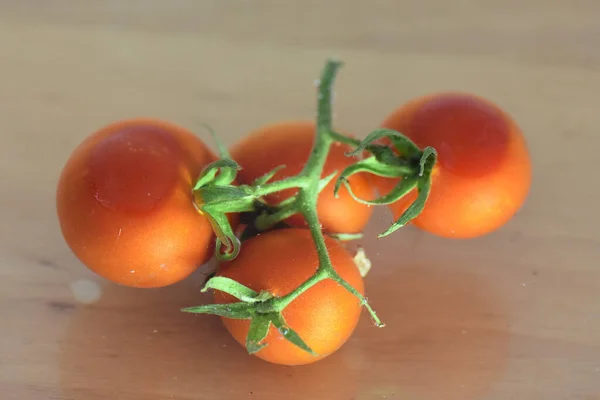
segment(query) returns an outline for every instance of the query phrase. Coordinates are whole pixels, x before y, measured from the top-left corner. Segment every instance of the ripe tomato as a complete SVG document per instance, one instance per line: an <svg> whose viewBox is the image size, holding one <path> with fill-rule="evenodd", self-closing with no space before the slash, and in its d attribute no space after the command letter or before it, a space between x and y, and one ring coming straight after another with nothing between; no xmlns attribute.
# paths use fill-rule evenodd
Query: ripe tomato
<svg viewBox="0 0 600 400"><path fill-rule="evenodd" d="M430 196L422 213L413 220L414 225L426 231L443 237L458 238L472 238L492 232L508 222L524 204L530 188L532 172L529 153L522 132L510 116L490 101L474 95L461 93L442 93L417 98L398 108L383 122L382 127L396 130L413 140L419 147L432 146L438 151L438 162L433 171ZM416 197L416 190L390 206L396 220ZM398 180L377 179L380 192L387 193Z"/></svg>
<svg viewBox="0 0 600 400"><path fill-rule="evenodd" d="M283 179L298 174L304 166L310 155L315 135L315 123L307 121L290 121L268 125L254 131L230 149L232 158L242 166L237 176L240 184L248 184L280 165L287 166L274 176L273 181ZM344 186L340 189L338 198L334 197L333 191L335 179L319 195L317 207L318 216L324 231L331 233L358 233L362 231L372 214L371 208L354 200ZM356 158L346 157L344 153L353 150L349 146L337 143L332 146L321 177L325 177L337 170L340 174L349 165L356 162ZM357 173L349 179L353 191L359 198L370 199L374 197L374 188L370 183L367 176ZM296 194L298 189L289 189L265 196L270 204L276 204ZM289 218L285 222L294 227L307 227L306 221L299 213Z"/></svg>
<svg viewBox="0 0 600 400"><path fill-rule="evenodd" d="M295 365L312 363L331 354L340 348L352 334L360 317L361 307L359 300L336 282L328 279L318 283L298 297L283 310L282 314L289 327L294 330L318 356L313 356L284 339L277 329L272 326L264 342L269 344L254 355L260 358L276 364ZM232 261L221 263L218 274L233 279L258 292L265 290L275 296L280 297L292 291L315 273L318 263L317 252L309 230L296 228L288 228L264 233L246 240L238 257ZM336 240L326 237L326 243L333 265L338 274L363 295L364 283L350 253ZM221 317L226 328L238 342L244 346L250 324L248 320L233 319ZM233 297L220 291L215 291L215 303L228 303L239 301Z"/></svg>
<svg viewBox="0 0 600 400"><path fill-rule="evenodd" d="M213 251L213 233L209 221L199 214L192 201L192 185L204 166L217 158L201 140L185 129L167 122L150 119L133 119L113 123L88 136L72 153L61 173L57 190L57 211L62 232L69 247L86 266L100 275L116 283L128 286L146 288L165 286L184 279L211 256Z"/></svg>

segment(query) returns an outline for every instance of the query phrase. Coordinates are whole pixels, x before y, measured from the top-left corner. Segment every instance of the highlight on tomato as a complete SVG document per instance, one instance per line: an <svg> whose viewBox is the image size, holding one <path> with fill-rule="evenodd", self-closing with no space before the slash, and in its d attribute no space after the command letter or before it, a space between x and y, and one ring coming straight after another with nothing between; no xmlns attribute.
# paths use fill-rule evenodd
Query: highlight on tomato
<svg viewBox="0 0 600 400"><path fill-rule="evenodd" d="M231 157L243 168L238 172L237 179L240 184L252 184L253 181L280 166L285 166L276 172L271 181L276 181L297 175L303 168L309 158L315 137L316 125L311 121L285 121L267 125L252 131L244 138L230 148ZM336 199L333 192L335 177L319 194L317 202L317 213L323 230L329 233L360 233L367 224L372 213L372 207L355 201L346 189L342 187ZM332 145L320 178L325 178L336 171L339 173L358 159L353 157L348 157L344 154L353 150L350 146L337 142ZM349 178L349 183L353 191L359 198L370 199L374 197L375 189L366 175L356 174ZM266 201L275 205L295 195L299 191L293 188L266 195ZM296 214L284 220L291 227L308 227L302 215Z"/></svg>
<svg viewBox="0 0 600 400"><path fill-rule="evenodd" d="M185 278L213 255L214 235L209 221L195 209L192 197L192 187L199 174L206 165L216 160L216 156L199 138L183 127L157 119L130 119L109 124L86 138L72 153L61 172L56 193L57 212L62 233L69 247L83 264L104 278L122 285L141 288L152 288L170 285Z"/></svg>
<svg viewBox="0 0 600 400"><path fill-rule="evenodd" d="M437 152L437 161L431 173L431 190L423 211L411 222L420 229L442 237L453 238L473 238L493 232L507 223L523 206L530 190L532 170L529 152L521 129L511 117L497 105L486 99L469 93L449 93L432 94L414 99L393 111L382 123L381 127L397 131L410 139L421 149L431 145ZM417 197L417 190L413 191L389 206L395 218L399 217ZM380 193L386 193L399 183L400 179L374 178Z"/></svg>
<svg viewBox="0 0 600 400"><path fill-rule="evenodd" d="M281 312L286 326L278 328L271 325L267 335L261 343L261 350L252 354L268 362L287 365L298 365L311 363L327 357L342 347L352 334L359 320L361 309L360 300L336 282L327 278L313 286L294 300ZM234 260L220 263L217 276L227 277L257 292L265 292L277 297L281 297L291 292L314 274L316 268L319 264L317 252L309 230L297 228L288 228L267 232L251 238L244 242L240 253ZM335 272L359 292L364 295L364 283L352 256L342 243L330 237L326 237L326 244ZM226 328L237 341L245 348L250 325L250 320L221 317ZM313 354L283 338L289 330L296 333L312 351ZM229 294L215 290L213 300L218 304L231 303L240 301Z"/></svg>

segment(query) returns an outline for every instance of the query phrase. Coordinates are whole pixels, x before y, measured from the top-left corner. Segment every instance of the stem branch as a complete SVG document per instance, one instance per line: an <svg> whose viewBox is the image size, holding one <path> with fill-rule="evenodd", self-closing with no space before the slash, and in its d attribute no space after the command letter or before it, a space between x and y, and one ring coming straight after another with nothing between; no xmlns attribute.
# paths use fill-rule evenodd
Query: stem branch
<svg viewBox="0 0 600 400"><path fill-rule="evenodd" d="M334 141L342 143L349 145L353 147L357 147L359 146L361 142L360 140L349 137L334 131L330 131L330 136Z"/></svg>
<svg viewBox="0 0 600 400"><path fill-rule="evenodd" d="M306 180L302 176L298 175L281 180L259 186L253 188L253 194L257 196L263 196L280 191L287 189L294 188L294 187L299 188L305 186Z"/></svg>
<svg viewBox="0 0 600 400"><path fill-rule="evenodd" d="M334 269L326 245L325 238L322 232L317 212L317 201L319 193L319 184L324 166L331 146L334 141L349 143L356 146L361 142L334 132L332 128L332 88L337 72L341 66L341 62L329 61L324 68L319 85L318 100L317 108L318 112L316 132L316 136L310 156L303 169L297 177L300 182L296 182L299 189L294 206L304 217L309 227L318 254L319 266L314 275L289 294L275 300L275 309L281 311L296 298L316 284L327 278L334 280L355 296L368 310L377 326L383 326L383 324L362 294L340 277Z"/></svg>
<svg viewBox="0 0 600 400"><path fill-rule="evenodd" d="M260 230L267 229L297 213L303 216L307 224L318 255L319 264L313 275L289 293L281 297L270 297L263 300L253 296L251 301L246 303L251 304L252 312L246 310L245 318L248 314L252 320L251 325L255 327L254 334L248 336L251 344L255 347L268 331L268 323L281 324L282 316L281 312L292 302L312 287L326 279L332 279L357 298L361 306L365 306L377 326L383 326L383 324L362 294L336 272L332 263L317 212L317 204L322 184L324 167L333 142L345 143L362 151L366 146L360 141L335 132L332 127L332 89L338 71L343 63L330 59L323 69L318 89L317 112L317 122L315 130L315 138L310 155L303 168L297 175L277 181L269 181L275 174L275 169L251 185L247 185L240 191L237 201L245 205L249 198L257 203L255 196L260 197L292 188L298 188L296 195L268 210L270 215L261 215L254 220L255 226ZM304 349L310 350L290 328L286 328L287 339ZM367 150L372 150L385 157L385 150L371 145ZM213 199L216 204L220 198L212 191L217 200ZM251 306L242 304L242 308Z"/></svg>
<svg viewBox="0 0 600 400"><path fill-rule="evenodd" d="M379 318L376 313L370 305L365 297L347 282L338 275L335 271L331 270L329 273L329 277L334 280L357 298L361 303L361 305L365 306L370 314L374 322L377 327L384 327L385 325Z"/></svg>
<svg viewBox="0 0 600 400"><path fill-rule="evenodd" d="M275 301L275 309L280 312L299 296L318 283L328 278L328 273L323 270L319 270L313 275L299 286L295 290L284 296L280 298Z"/></svg>
<svg viewBox="0 0 600 400"><path fill-rule="evenodd" d="M295 200L278 208L278 210L272 214L262 215L255 219L255 226L259 231L263 231L268 229L274 226L280 222L288 218L297 213L297 198L293 198Z"/></svg>

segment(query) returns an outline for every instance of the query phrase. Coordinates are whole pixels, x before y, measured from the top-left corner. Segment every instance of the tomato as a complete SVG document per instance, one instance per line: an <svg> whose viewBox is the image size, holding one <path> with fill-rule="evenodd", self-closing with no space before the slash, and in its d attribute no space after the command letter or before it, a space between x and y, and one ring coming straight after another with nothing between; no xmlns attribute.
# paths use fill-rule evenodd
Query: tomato
<svg viewBox="0 0 600 400"><path fill-rule="evenodd" d="M361 307L359 300L335 281L327 279L318 283L299 296L283 310L282 314L289 327L294 330L318 356L313 356L283 338L277 329L272 326L264 342L268 345L254 355L266 361L277 364L296 365L312 363L333 353L345 343L354 331L360 317ZM235 260L221 263L217 275L231 278L258 292L265 290L277 297L284 296L295 289L314 274L318 264L317 252L309 230L297 228L288 228L267 232L251 238L244 242L241 252ZM364 283L351 255L339 241L326 237L326 243L334 268L340 276L362 294L364 294ZM238 342L244 346L249 327L249 320L232 319L221 317L226 328ZM239 301L233 297L220 291L215 291L215 303L228 303Z"/></svg>
<svg viewBox="0 0 600 400"><path fill-rule="evenodd" d="M232 158L243 167L237 176L240 184L251 184L253 180L265 174L281 164L287 166L275 175L273 180L279 180L296 175L301 171L309 157L315 136L315 124L308 121L289 121L267 125L252 132L230 149ZM345 187L340 188L338 199L334 197L333 191L335 179L319 194L317 206L318 217L324 231L331 233L358 233L362 231L372 214L372 210L369 206L356 202L350 195ZM337 143L332 146L321 177L325 177L336 171L340 172L358 160L353 157L347 157L344 153L354 150L348 146ZM357 174L348 179L354 192L359 198L370 199L374 197L374 188L366 175ZM265 196L270 204L276 204L296 194L298 189L289 189ZM299 213L289 218L284 222L294 227L307 227L306 221Z"/></svg>
<svg viewBox="0 0 600 400"><path fill-rule="evenodd" d="M521 130L509 115L489 100L468 93L441 93L417 98L400 107L384 120L382 127L396 130L413 140L419 147L432 146L438 151L438 161L433 171L430 196L422 213L412 221L414 225L426 231L443 237L456 238L472 238L487 234L498 229L510 220L524 204L531 185L531 163L529 153ZM390 206L395 218L399 217L416 197L416 190ZM387 193L398 180L378 179L377 183L381 193Z"/></svg>
<svg viewBox="0 0 600 400"><path fill-rule="evenodd" d="M192 201L192 185L204 166L217 159L212 151L197 137L185 129L167 122L151 119L133 119L113 123L88 136L72 153L61 173L56 196L58 217L63 235L71 250L86 266L101 276L121 285L143 288L163 287L184 279L211 256L214 248L214 236L209 221L198 212Z"/></svg>

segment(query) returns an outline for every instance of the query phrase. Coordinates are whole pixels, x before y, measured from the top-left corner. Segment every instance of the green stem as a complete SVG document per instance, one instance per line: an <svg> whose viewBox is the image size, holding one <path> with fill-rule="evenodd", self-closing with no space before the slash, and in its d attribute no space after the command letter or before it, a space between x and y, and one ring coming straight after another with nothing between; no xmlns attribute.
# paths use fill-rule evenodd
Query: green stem
<svg viewBox="0 0 600 400"><path fill-rule="evenodd" d="M341 66L341 62L337 61L329 60L326 65L322 73L319 83L317 111L317 118L316 137L312 147L311 154L301 173L297 176L305 176L309 178L307 192L311 192L317 188L322 170L329 152L330 146L333 140L331 135L332 127L332 89L334 81L338 71ZM316 198L316 194L313 198Z"/></svg>
<svg viewBox="0 0 600 400"><path fill-rule="evenodd" d="M321 224L318 217L317 206L323 171L331 147L334 142L341 142L358 147L361 142L334 132L332 126L332 88L338 71L342 64L337 61L329 60L323 70L319 85L317 107L318 111L315 138L309 158L299 174L279 181L264 183L260 181L254 186L247 186L243 189L245 195L260 197L287 189L295 188L299 190L292 200L287 200L279 205L272 214L256 220L259 229L297 213L303 216L309 228L318 256L319 265L314 274L291 292L281 297L272 297L262 301L250 302L253 312L252 323L258 324L259 328L263 329L264 320L259 320L266 314L278 313L278 318L281 318L281 312L298 297L320 282L326 279L332 279L357 298L361 305L366 307L370 313L377 326L384 326L362 294L340 276L335 270L329 255ZM304 349L308 348L296 333L287 335L287 339ZM253 318L258 318L257 322Z"/></svg>
<svg viewBox="0 0 600 400"><path fill-rule="evenodd" d="M328 278L329 274L324 270L320 270L304 282L293 291L286 295L280 298L275 300L274 304L275 303L274 307L276 311L280 312L299 296L318 283Z"/></svg>
<svg viewBox="0 0 600 400"><path fill-rule="evenodd" d="M258 197L263 196L280 191L287 189L294 188L299 188L305 186L306 182L303 176L297 175L282 180L276 181L266 184L260 186L254 187L252 193Z"/></svg>
<svg viewBox="0 0 600 400"><path fill-rule="evenodd" d="M347 282L339 276L336 272L332 270L329 274L329 277L334 280L357 298L361 303L361 305L365 306L370 314L374 322L377 327L384 327L385 325L379 318L376 313L370 305L365 297Z"/></svg>
<svg viewBox="0 0 600 400"><path fill-rule="evenodd" d="M331 130L332 124L332 92L333 84L337 75L338 70L342 67L342 61L329 59L323 71L319 82L318 99L318 110L317 123L318 129L326 129Z"/></svg>
<svg viewBox="0 0 600 400"><path fill-rule="evenodd" d="M349 145L353 147L358 147L361 143L361 141L344 135L337 132L331 131L330 134L331 137L334 141L342 143Z"/></svg>
<svg viewBox="0 0 600 400"><path fill-rule="evenodd" d="M321 227L316 210L316 204L312 205L310 200L306 203L302 203L301 212L305 219L309 227L318 254L319 264L318 271L324 270L326 271L333 270L333 268L328 252L325 241L325 238L322 232ZM302 196L303 192L299 195Z"/></svg>
<svg viewBox="0 0 600 400"><path fill-rule="evenodd" d="M277 211L272 214L258 216L255 221L255 227L260 231L264 231L274 226L278 223L288 218L297 213L297 202L295 197L294 201L280 207Z"/></svg>
<svg viewBox="0 0 600 400"><path fill-rule="evenodd" d="M324 69L319 84L317 107L318 114L317 119L316 135L311 154L300 175L307 178L306 187L300 189L298 196L299 204L299 210L304 217L308 225L318 253L319 261L319 271L332 269L331 263L317 213L317 201L319 193L319 182L333 139L331 135L332 127L332 88L338 71L341 66L341 62L329 60Z"/></svg>
<svg viewBox="0 0 600 400"><path fill-rule="evenodd" d="M274 306L277 311L281 311L296 298L322 280L329 278L337 282L352 294L357 297L361 304L367 308L377 326L383 326L381 321L365 299L363 295L337 274L333 267L328 251L317 213L317 201L319 193L319 181L331 146L334 141L342 141L343 137L332 130L331 99L332 88L337 72L342 64L335 61L329 61L324 69L320 81L317 107L318 111L316 135L310 157L298 177L304 178L305 185L300 185L296 203L298 211L303 215L309 227L318 254L319 266L315 274L290 293L274 301Z"/></svg>

